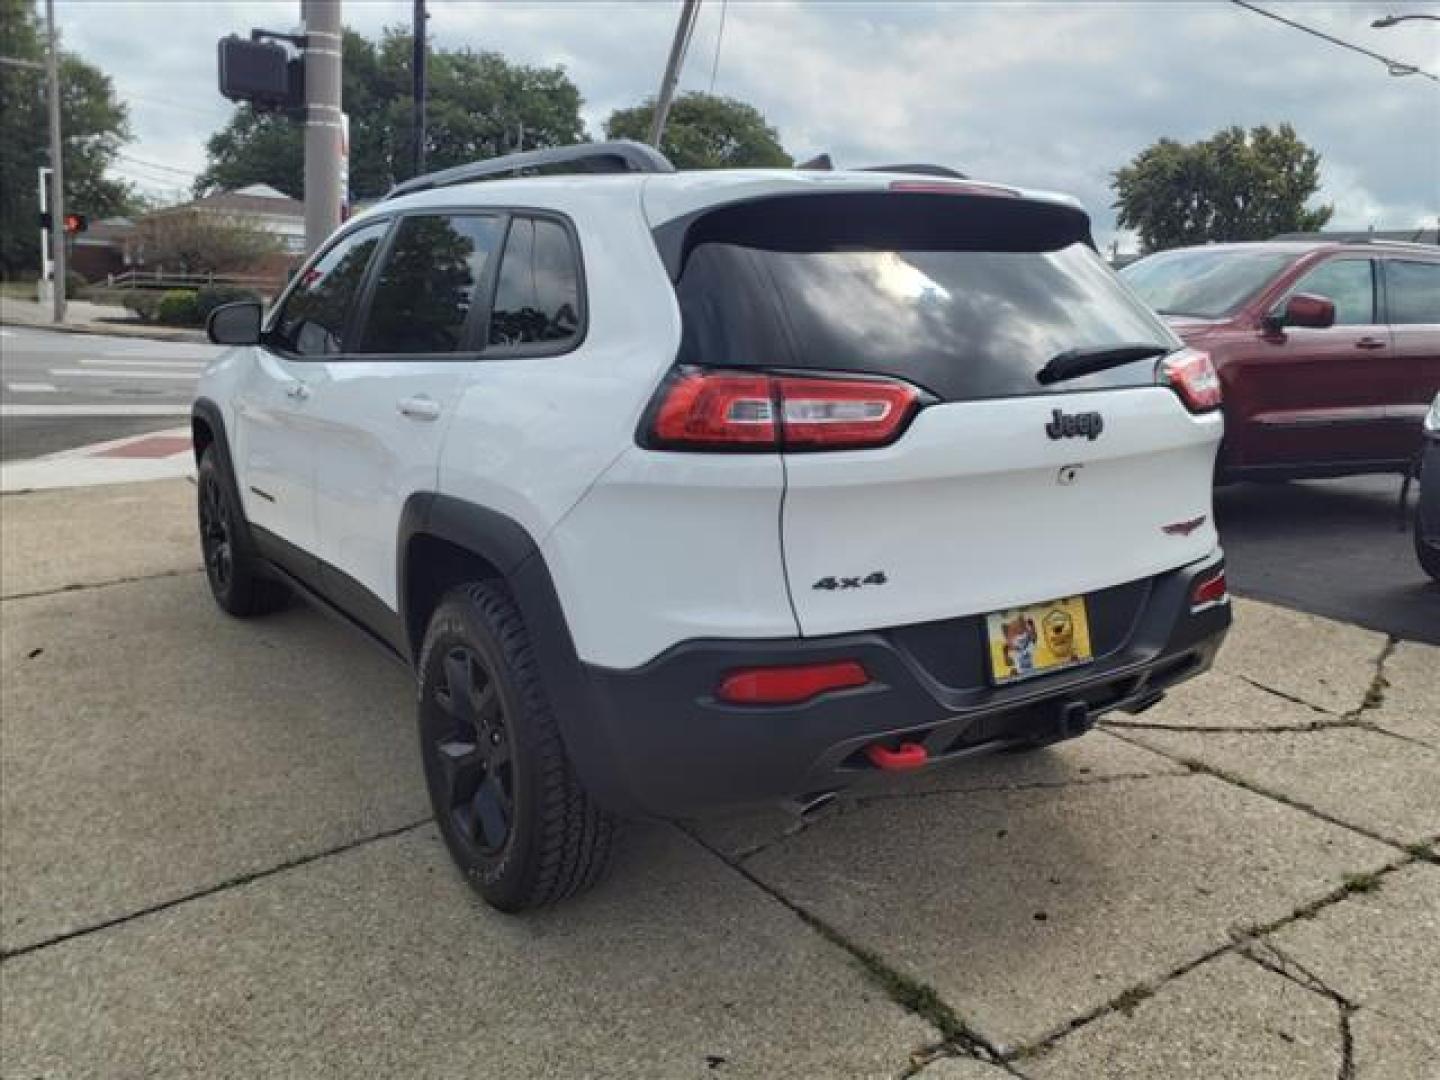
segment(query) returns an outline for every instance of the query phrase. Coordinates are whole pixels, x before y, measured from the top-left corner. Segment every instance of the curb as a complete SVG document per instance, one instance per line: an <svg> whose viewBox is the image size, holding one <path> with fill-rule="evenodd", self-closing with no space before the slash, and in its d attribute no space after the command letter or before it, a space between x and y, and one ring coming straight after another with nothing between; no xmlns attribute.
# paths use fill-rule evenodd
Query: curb
<svg viewBox="0 0 1440 1080"><path fill-rule="evenodd" d="M204 331L179 328L165 328L119 324L59 324L2 318L0 324L7 327L75 334L100 335L156 340L168 342L209 343Z"/></svg>

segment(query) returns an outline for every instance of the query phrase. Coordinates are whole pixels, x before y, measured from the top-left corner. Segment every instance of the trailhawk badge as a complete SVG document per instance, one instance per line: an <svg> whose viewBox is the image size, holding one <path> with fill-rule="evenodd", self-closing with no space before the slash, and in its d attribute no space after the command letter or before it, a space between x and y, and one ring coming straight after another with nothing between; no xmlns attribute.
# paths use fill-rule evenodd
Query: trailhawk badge
<svg viewBox="0 0 1440 1080"><path fill-rule="evenodd" d="M1053 409L1053 419L1045 427L1045 432L1052 440L1083 436L1092 441L1100 435L1104 426L1102 415L1095 411L1072 414L1067 414L1059 409Z"/></svg>

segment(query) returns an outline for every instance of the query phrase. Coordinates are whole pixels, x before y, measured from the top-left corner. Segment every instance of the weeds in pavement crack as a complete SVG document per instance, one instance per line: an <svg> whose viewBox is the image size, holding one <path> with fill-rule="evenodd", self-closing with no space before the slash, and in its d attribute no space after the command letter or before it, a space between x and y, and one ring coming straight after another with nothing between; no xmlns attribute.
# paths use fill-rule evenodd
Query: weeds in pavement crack
<svg viewBox="0 0 1440 1080"><path fill-rule="evenodd" d="M1366 690L1360 707L1347 715L1349 719L1357 719L1366 712L1375 708L1382 704L1389 684L1385 674L1385 667L1398 645L1398 637L1390 635L1375 662L1375 670L1370 683Z"/></svg>
<svg viewBox="0 0 1440 1080"><path fill-rule="evenodd" d="M1003 1054L965 1023L933 988L893 968L879 955L854 942L710 844L690 829L682 827L682 831L693 841L789 910L820 936L855 959L870 979L901 1007L925 1020L941 1033L946 1046L964 1055L989 1062L999 1062Z"/></svg>

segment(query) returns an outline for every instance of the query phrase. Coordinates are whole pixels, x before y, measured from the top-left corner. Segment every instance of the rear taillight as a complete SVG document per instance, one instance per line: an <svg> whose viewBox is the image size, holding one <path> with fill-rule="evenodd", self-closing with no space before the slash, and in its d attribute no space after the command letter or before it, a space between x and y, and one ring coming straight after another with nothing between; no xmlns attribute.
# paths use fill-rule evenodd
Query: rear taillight
<svg viewBox="0 0 1440 1080"><path fill-rule="evenodd" d="M788 450L801 451L855 449L887 445L899 436L922 402L918 389L899 380L842 377L828 378L789 376L684 368L677 370L658 391L645 432L644 444L659 449L688 450Z"/></svg>
<svg viewBox="0 0 1440 1080"><path fill-rule="evenodd" d="M834 662L789 666L753 668L734 671L725 676L716 691L716 697L725 703L743 705L774 705L797 704L831 691L860 687L870 683L868 673L860 663L853 661Z"/></svg>
<svg viewBox="0 0 1440 1080"><path fill-rule="evenodd" d="M1200 413L1210 411L1220 407L1222 399L1221 386L1217 371L1208 353L1188 348L1171 355L1161 362L1158 371L1158 381L1173 388L1191 412Z"/></svg>
<svg viewBox="0 0 1440 1080"><path fill-rule="evenodd" d="M1197 579L1193 587L1190 600L1192 613L1227 602L1229 598L1225 570L1222 568Z"/></svg>

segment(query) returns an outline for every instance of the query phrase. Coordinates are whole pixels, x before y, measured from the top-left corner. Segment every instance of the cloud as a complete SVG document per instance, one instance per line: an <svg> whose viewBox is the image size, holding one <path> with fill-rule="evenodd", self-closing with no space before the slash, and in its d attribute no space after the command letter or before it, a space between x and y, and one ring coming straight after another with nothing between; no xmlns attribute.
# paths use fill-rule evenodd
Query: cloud
<svg viewBox="0 0 1440 1080"><path fill-rule="evenodd" d="M948 163L976 176L1071 192L1090 208L1102 243L1114 235L1110 173L1160 136L1197 140L1224 126L1290 123L1322 154L1323 199L1335 202L1337 227L1411 227L1440 214L1440 85L1415 76L1390 78L1382 65L1225 3L813 3L729 0L715 90L758 105L796 156L829 150L842 165L923 159ZM131 111L137 137L131 156L196 171L204 166L204 139L229 113L215 88L215 39L256 26L294 28L298 2L56 0L67 43L112 74ZM584 116L596 136L608 112L655 93L678 11L677 3L546 2L539 3L430 0L432 38L441 46L497 50L520 62L564 65L585 97ZM1440 71L1440 28L1418 22L1376 31L1368 23L1385 11L1423 10L1423 4L1275 4L1287 16L1410 63ZM705 0L681 81L681 90L709 89L722 0ZM410 19L410 0L345 0L345 22L369 36Z"/></svg>

